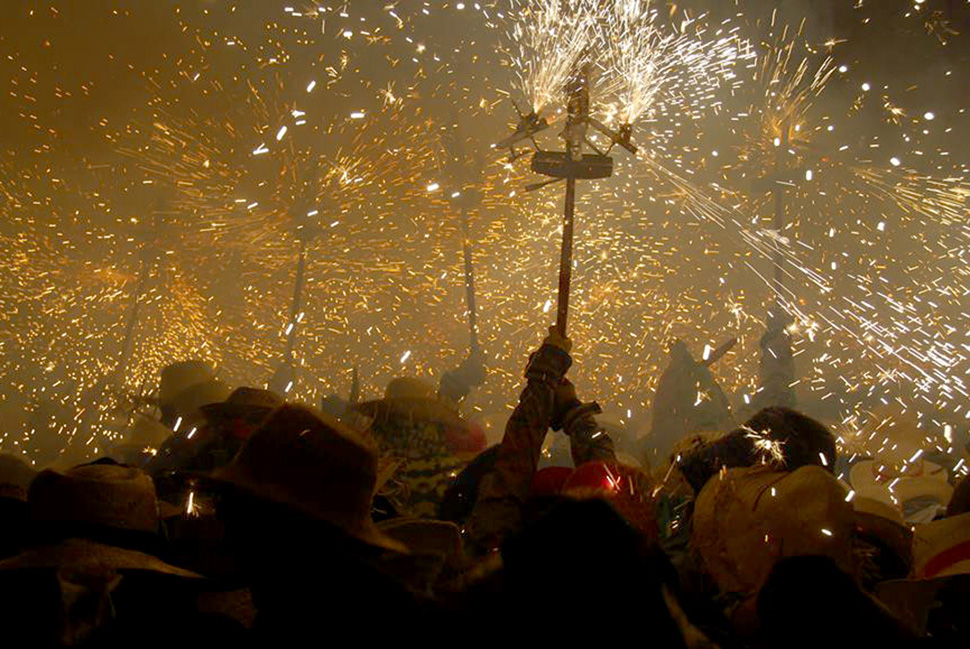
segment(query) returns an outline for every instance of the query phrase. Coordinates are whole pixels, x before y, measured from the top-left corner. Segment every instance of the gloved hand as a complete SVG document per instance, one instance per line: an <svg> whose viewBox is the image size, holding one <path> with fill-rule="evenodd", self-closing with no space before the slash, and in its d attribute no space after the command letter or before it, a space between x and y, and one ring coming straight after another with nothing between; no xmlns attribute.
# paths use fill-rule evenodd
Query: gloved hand
<svg viewBox="0 0 970 649"><path fill-rule="evenodd" d="M554 406L551 424L552 429L558 431L563 430L563 425L566 415L576 408L582 405L577 396L574 385L567 378L563 378L556 390Z"/></svg>
<svg viewBox="0 0 970 649"><path fill-rule="evenodd" d="M548 334L544 340L543 345L551 345L558 348L568 354L571 350L572 343L570 339L562 335L555 326L550 326L548 330Z"/></svg>
<svg viewBox="0 0 970 649"><path fill-rule="evenodd" d="M542 381L558 385L564 377L571 364L571 359L568 352L571 348L571 341L559 334L554 327L550 327L548 335L539 349L531 355L525 373L526 378L531 381Z"/></svg>

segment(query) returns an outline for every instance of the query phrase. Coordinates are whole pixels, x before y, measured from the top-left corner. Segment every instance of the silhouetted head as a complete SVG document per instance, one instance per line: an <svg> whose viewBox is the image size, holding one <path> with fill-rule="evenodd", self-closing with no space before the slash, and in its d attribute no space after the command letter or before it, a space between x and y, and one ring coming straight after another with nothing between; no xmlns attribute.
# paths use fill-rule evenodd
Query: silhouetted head
<svg viewBox="0 0 970 649"><path fill-rule="evenodd" d="M793 471L803 466L812 465L820 466L833 473L836 457L835 439L831 432L821 423L796 411L782 407L772 407L761 410L746 422L743 426L709 442L702 442L683 454L678 466L695 491L700 491L704 484L723 467L734 468L754 466L763 463L775 464L779 469Z"/></svg>
<svg viewBox="0 0 970 649"><path fill-rule="evenodd" d="M558 612L576 607L583 611L584 619L639 620L649 629L656 646L682 647L683 638L664 601L663 584L668 575L662 559L652 552L649 542L606 502L600 499L577 500L565 498L553 503L518 534L508 539L502 548L508 603L512 611L529 611L529 615Z"/></svg>
<svg viewBox="0 0 970 649"><path fill-rule="evenodd" d="M898 647L905 646L914 638L887 609L860 589L852 577L840 570L831 558L820 556L795 556L778 561L758 595L757 610L765 647L789 648L831 646L867 646Z"/></svg>
<svg viewBox="0 0 970 649"><path fill-rule="evenodd" d="M792 470L811 464L822 466L833 472L836 460L836 448L834 436L823 424L797 411L783 407L769 407L758 412L746 422L745 427L759 433L763 433L771 440L781 444L785 468Z"/></svg>

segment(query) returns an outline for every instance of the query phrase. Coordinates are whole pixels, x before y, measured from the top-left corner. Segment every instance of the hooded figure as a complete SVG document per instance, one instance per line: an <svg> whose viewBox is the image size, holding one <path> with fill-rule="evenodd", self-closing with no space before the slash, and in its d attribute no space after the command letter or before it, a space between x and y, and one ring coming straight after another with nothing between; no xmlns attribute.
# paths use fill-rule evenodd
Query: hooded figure
<svg viewBox="0 0 970 649"><path fill-rule="evenodd" d="M670 349L668 365L659 381L652 408L653 420L650 433L643 441L645 454L651 465L661 464L667 458L679 441L693 434L729 430L734 424L727 399L706 365L695 360L683 342L677 339Z"/></svg>

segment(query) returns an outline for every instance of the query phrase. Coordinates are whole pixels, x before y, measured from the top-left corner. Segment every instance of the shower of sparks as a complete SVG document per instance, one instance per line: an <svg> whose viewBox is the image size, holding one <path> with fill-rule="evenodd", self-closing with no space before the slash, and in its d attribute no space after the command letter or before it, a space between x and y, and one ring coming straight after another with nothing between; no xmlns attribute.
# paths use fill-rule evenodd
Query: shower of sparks
<svg viewBox="0 0 970 649"><path fill-rule="evenodd" d="M657 112L677 110L690 113L701 106L711 109L717 108L717 97L722 85L732 85L738 78L734 71L735 66L753 55L749 44L737 36L739 28L726 23L711 30L706 24L706 16L685 17L668 21L663 18L650 0L613 0L611 10L607 9L601 38L609 52L612 73L616 78L619 87L614 107L618 122L631 125L642 116ZM658 107L658 100L674 107ZM663 27L662 22L671 23Z"/></svg>
<svg viewBox="0 0 970 649"><path fill-rule="evenodd" d="M530 108L538 113L548 106L561 103L566 81L579 61L584 59L596 39L596 21L599 16L595 2L591 0L525 0L512 6L517 18L510 32L510 39L513 45L511 54L522 92L531 102Z"/></svg>
<svg viewBox="0 0 970 649"><path fill-rule="evenodd" d="M882 63L849 43L815 41L741 2L701 9L635 0L497 0L488 2L337 3L219 6L194 2L134 4L108 20L163 37L147 54L110 39L91 52L92 70L71 69L67 39L105 11L53 10L33 17L61 68L27 52L39 46L11 35L0 39L0 69L6 82L0 113L13 136L0 144L0 287L4 295L0 312L0 449L22 450L40 464L67 448L72 458L96 456L118 440L133 409L150 409L160 367L177 359L204 357L232 385L264 385L277 367L293 331L296 373L289 397L315 402L325 394L347 392L352 367L359 366L366 396L378 396L389 379L403 373L434 379L459 362L467 346L460 221L449 197L472 186L480 197L467 211L488 380L465 404L469 416L501 416L515 400L522 364L551 317L561 204L557 192L522 192L531 175L520 164L486 160L488 136L503 132L509 88L537 111L559 104L565 79L578 59L596 56L596 109L609 124L639 122L641 153L607 182L584 183L577 218L573 377L578 388L642 432L670 339L682 338L696 354L734 336L740 343L712 368L741 419L756 387L758 347L767 303L777 301L792 313L800 405L839 427L842 449L856 449L861 431L879 430L864 451L890 450L908 412L930 443L943 443L944 426L963 431L970 416L970 342L966 328L968 179L964 107L914 98L933 84L966 84L965 66L946 62L956 43L951 27L921 9L886 18L933 43L939 68L880 75ZM291 313L300 246L306 247L306 282L300 311ZM120 79L137 89L131 102L116 102L106 89ZM771 218L777 189L784 191L785 227L776 232ZM867 3L852 10L861 33L873 10ZM784 287L769 280L774 256L782 260ZM892 414L877 414L874 404L897 404ZM463 159L441 142L460 141Z"/></svg>
<svg viewBox="0 0 970 649"><path fill-rule="evenodd" d="M749 427L742 427L745 432L745 437L752 440L756 453L759 454L765 463L784 464L784 457L783 444L768 437L767 431L757 431Z"/></svg>

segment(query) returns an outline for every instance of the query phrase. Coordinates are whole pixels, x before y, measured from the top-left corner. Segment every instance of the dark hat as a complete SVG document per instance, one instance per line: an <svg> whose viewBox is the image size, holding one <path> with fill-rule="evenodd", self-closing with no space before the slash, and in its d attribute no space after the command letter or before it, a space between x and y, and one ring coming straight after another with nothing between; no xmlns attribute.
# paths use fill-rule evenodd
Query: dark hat
<svg viewBox="0 0 970 649"><path fill-rule="evenodd" d="M115 571L122 570L145 571L191 579L202 579L198 574L166 563L156 557L142 552L100 543L86 539L70 538L53 545L41 546L27 550L16 556L0 562L0 572L41 568L55 568L68 567L79 572L89 572L98 573L107 570Z"/></svg>
<svg viewBox="0 0 970 649"><path fill-rule="evenodd" d="M248 439L232 462L208 475L213 481L234 487L259 498L289 506L307 515L333 524L352 536L376 546L407 553L407 546L379 532L371 519L370 511L378 477L378 461L375 451L360 434L330 416L301 405L287 404L275 410Z"/></svg>
<svg viewBox="0 0 970 649"><path fill-rule="evenodd" d="M139 469L113 464L86 464L64 471L49 469L41 472L31 484L28 496L29 516L33 524L62 526L67 529L103 530L118 533L155 534L159 531L159 514L154 485L149 477ZM0 563L0 571L33 568L57 568L69 565L72 569L103 568L115 570L141 570L197 579L197 574L168 564L149 554L84 538L68 538L56 543L33 548Z"/></svg>
<svg viewBox="0 0 970 649"><path fill-rule="evenodd" d="M269 390L250 387L240 387L233 391L225 401L203 405L201 409L207 420L211 423L217 424L224 421L239 418L246 419L258 424L273 411L285 403L283 399L275 393Z"/></svg>
<svg viewBox="0 0 970 649"><path fill-rule="evenodd" d="M383 399L369 401L356 405L356 410L374 418L401 416L439 421L455 425L462 425L462 419L456 410L437 396L433 387L428 383L420 379L408 377L400 377L392 380L388 385Z"/></svg>
<svg viewBox="0 0 970 649"><path fill-rule="evenodd" d="M154 484L147 474L136 468L121 465L100 463L81 465L65 471L50 469L40 472L31 485L28 500L31 521L36 523L81 524L85 526L154 534L159 531L159 514Z"/></svg>

